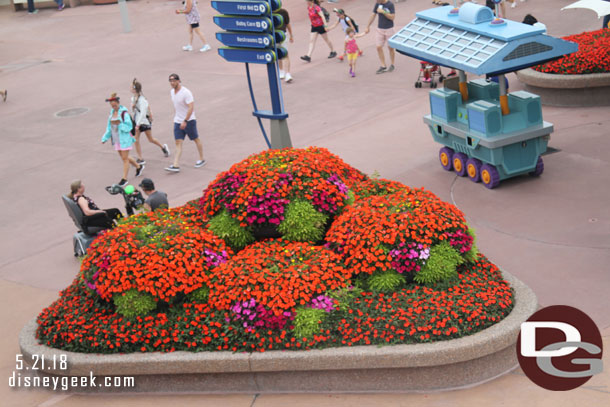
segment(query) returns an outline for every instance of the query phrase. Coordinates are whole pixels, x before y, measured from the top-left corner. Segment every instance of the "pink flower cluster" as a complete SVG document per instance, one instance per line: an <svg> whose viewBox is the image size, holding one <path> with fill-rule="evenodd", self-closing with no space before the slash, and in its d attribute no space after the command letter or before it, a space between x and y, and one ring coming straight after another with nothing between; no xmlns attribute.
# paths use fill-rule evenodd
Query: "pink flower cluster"
<svg viewBox="0 0 610 407"><path fill-rule="evenodd" d="M396 249L391 250L389 254L392 259L391 262L392 267L399 273L404 273L417 272L421 270L421 266L423 265L430 255L430 249L419 243L411 242L409 243L401 242Z"/></svg>
<svg viewBox="0 0 610 407"><path fill-rule="evenodd" d="M474 240L472 236L462 230L458 230L452 233L447 233L448 240L450 245L458 250L460 254L466 253L471 250Z"/></svg>
<svg viewBox="0 0 610 407"><path fill-rule="evenodd" d="M246 210L247 211L246 222L250 225L267 223L277 225L279 225L284 218L285 205L289 204L289 200L281 198L279 193L274 191L269 191L262 195L254 195L249 197Z"/></svg>
<svg viewBox="0 0 610 407"><path fill-rule="evenodd" d="M313 298L308 305L308 307L317 309L321 309L329 313L336 309L335 300L322 294Z"/></svg>
<svg viewBox="0 0 610 407"><path fill-rule="evenodd" d="M348 191L348 187L345 184L339 177L338 175L334 174L327 179L327 182L336 185L341 193L347 195Z"/></svg>
<svg viewBox="0 0 610 407"><path fill-rule="evenodd" d="M89 280L85 279L86 284L89 289L96 292L99 296L100 293L96 285L96 281L100 271L107 271L110 264L110 260L109 256L102 256L97 263L94 272L91 277L91 283Z"/></svg>
<svg viewBox="0 0 610 407"><path fill-rule="evenodd" d="M283 312L281 315L277 316L270 310L266 309L263 305L257 304L254 298L251 298L250 300L242 302L236 302L230 309L234 315L235 320L239 321L243 321L243 327L252 331L258 328L276 329L280 330L284 328L288 322L294 320L294 313L287 311ZM231 321L228 318L227 322Z"/></svg>
<svg viewBox="0 0 610 407"><path fill-rule="evenodd" d="M222 252L218 253L208 249L209 248L205 248L203 254L208 265L212 267L216 267L226 262L229 256L225 250L222 250Z"/></svg>
<svg viewBox="0 0 610 407"><path fill-rule="evenodd" d="M203 196L200 200L200 206L203 206L203 202L205 202L208 197L213 195L218 197L219 202L218 203L228 210L236 210L236 205L232 203L233 199L237 194L240 188L243 184L246 178L244 175L236 175L228 173L224 178L213 185L213 189L209 188L205 190ZM214 191L220 191L220 193Z"/></svg>

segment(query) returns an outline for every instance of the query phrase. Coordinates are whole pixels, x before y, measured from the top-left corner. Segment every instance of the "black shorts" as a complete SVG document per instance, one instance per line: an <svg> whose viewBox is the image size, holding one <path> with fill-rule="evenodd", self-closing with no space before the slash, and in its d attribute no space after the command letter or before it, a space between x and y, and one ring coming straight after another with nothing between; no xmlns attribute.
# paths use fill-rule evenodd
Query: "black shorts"
<svg viewBox="0 0 610 407"><path fill-rule="evenodd" d="M199 23L192 23L194 24L190 24L191 28L197 28L199 27Z"/></svg>
<svg viewBox="0 0 610 407"><path fill-rule="evenodd" d="M325 27L323 26L318 26L316 27L312 26L311 28L311 32L314 33L325 34L326 32Z"/></svg>
<svg viewBox="0 0 610 407"><path fill-rule="evenodd" d="M143 124L139 126L139 130L140 132L144 132L152 129L151 128L151 127L152 126Z"/></svg>

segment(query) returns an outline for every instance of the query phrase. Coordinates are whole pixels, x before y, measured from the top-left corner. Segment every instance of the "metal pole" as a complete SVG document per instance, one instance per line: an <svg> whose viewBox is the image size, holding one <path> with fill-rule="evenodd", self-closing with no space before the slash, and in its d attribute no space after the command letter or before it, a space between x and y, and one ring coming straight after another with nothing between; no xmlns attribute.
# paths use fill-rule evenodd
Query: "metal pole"
<svg viewBox="0 0 610 407"><path fill-rule="evenodd" d="M461 70L458 70L459 84L459 90L461 94L463 102L467 102L469 98L468 91L467 83L467 79L465 71Z"/></svg>
<svg viewBox="0 0 610 407"><path fill-rule="evenodd" d="M126 0L118 0L119 7L120 11L122 24L124 33L128 33L131 32L130 22L129 20L128 11L126 3Z"/></svg>
<svg viewBox="0 0 610 407"><path fill-rule="evenodd" d="M509 114L510 112L507 95L506 81L505 76L504 74L500 74L499 76L498 74L499 94L500 94L499 98L502 114L505 115Z"/></svg>

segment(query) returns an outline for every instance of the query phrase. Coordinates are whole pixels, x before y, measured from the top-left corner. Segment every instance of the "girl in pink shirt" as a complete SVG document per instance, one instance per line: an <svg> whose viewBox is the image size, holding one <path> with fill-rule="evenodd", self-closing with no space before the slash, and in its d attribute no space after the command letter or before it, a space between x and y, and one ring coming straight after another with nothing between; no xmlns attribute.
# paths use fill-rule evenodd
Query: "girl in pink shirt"
<svg viewBox="0 0 610 407"><path fill-rule="evenodd" d="M346 30L347 36L345 40L344 53L347 54L347 58L350 68L349 73L351 77L355 77L356 65L356 61L358 57L359 53L359 48L356 39L365 35L365 32L356 34L353 28L349 27Z"/></svg>

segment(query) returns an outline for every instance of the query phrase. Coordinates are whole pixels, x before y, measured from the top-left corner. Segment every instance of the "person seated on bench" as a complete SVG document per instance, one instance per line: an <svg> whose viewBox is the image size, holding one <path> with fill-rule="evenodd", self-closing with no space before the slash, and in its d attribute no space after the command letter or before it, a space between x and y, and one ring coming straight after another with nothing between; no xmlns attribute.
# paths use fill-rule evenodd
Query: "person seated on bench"
<svg viewBox="0 0 610 407"><path fill-rule="evenodd" d="M84 195L85 187L81 180L76 180L70 184L70 193L68 197L78 204L84 215L84 224L87 226L96 226L106 228L111 228L115 226L115 220L124 217L118 208L114 208L102 210L96 205L92 199Z"/></svg>

